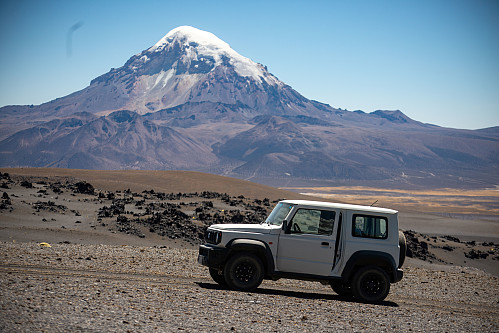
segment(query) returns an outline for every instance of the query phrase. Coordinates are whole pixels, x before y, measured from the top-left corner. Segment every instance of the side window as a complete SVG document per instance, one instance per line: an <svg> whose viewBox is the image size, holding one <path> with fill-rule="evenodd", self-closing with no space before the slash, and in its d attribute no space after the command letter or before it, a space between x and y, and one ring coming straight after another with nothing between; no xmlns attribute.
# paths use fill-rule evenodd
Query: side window
<svg viewBox="0 0 499 333"><path fill-rule="evenodd" d="M362 237L369 238L386 239L387 237L387 228L388 224L387 222L387 218L383 217L372 216L366 215L360 215L356 214L353 216L352 231L352 235L355 237Z"/></svg>
<svg viewBox="0 0 499 333"><path fill-rule="evenodd" d="M295 214L291 222L291 233L313 234L322 235L331 235L333 230L335 215L334 211L319 210L309 209L299 209Z"/></svg>

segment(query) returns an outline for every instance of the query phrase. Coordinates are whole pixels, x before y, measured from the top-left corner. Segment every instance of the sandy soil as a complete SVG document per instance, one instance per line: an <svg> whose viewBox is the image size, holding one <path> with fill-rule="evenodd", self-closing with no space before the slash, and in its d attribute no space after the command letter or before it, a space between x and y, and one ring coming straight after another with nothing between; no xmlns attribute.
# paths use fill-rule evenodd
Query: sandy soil
<svg viewBox="0 0 499 333"><path fill-rule="evenodd" d="M93 185L96 189L112 191L129 189L136 192L153 189L158 192L173 193L180 192L187 193L192 192L211 191L237 195L243 194L248 197L276 199L285 198L290 199L307 197L297 193L238 179L191 171L161 171L127 170L116 171L104 170L84 170L49 168L0 168L0 172L23 176L49 177L53 179L64 178L85 180Z"/></svg>

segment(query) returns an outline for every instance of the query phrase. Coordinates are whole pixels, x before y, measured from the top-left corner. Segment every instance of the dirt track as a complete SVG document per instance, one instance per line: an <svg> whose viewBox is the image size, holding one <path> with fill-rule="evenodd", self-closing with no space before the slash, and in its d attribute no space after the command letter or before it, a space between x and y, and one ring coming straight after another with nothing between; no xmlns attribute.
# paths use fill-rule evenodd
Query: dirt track
<svg viewBox="0 0 499 333"><path fill-rule="evenodd" d="M195 332L204 331L216 332L231 331L279 332L314 331L438 331L457 332L484 331L491 332L499 330L499 279L476 270L445 266L435 269L415 268L410 261L403 281L394 285L386 301L379 305L363 304L337 295L328 287L317 283L283 280L275 282L265 281L258 290L252 293L230 291L218 286L210 279L206 269L196 264L196 251L170 248L94 245L54 244L51 248L40 247L35 243L14 244L0 242L0 331L10 332L31 331L187 331Z"/></svg>

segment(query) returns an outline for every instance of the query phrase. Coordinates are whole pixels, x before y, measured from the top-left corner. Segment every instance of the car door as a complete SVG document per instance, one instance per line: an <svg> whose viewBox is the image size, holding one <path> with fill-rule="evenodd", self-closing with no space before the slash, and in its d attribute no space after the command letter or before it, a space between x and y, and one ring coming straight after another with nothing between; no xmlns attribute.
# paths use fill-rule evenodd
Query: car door
<svg viewBox="0 0 499 333"><path fill-rule="evenodd" d="M279 237L277 256L277 270L284 272L300 273L326 276L330 275L334 260L335 238L333 234L334 227L337 214L334 210L328 210L316 208L297 208L287 225L287 230L283 230Z"/></svg>

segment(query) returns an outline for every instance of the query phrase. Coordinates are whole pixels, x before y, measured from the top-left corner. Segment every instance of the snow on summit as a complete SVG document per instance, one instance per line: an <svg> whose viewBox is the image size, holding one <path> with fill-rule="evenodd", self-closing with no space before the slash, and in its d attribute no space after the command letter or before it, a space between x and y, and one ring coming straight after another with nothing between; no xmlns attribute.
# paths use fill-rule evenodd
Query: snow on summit
<svg viewBox="0 0 499 333"><path fill-rule="evenodd" d="M193 42L212 49L217 50L228 52L234 52L229 45L217 37L213 34L209 32L205 31L189 26L181 26L174 29L169 32L149 50L154 51L157 49L161 49L167 44L177 38L182 41L185 41L186 43Z"/></svg>
<svg viewBox="0 0 499 333"><path fill-rule="evenodd" d="M230 65L233 65L237 73L242 76L251 77L257 81L265 77L260 65L254 62L250 59L242 56L231 48L229 44L220 39L212 33L189 26L180 26L170 31L160 40L147 51L150 52L160 52L174 43L177 42L185 47L186 56L192 60L196 60L201 59L203 55L212 57L215 61L215 67L221 64L224 56L229 58Z"/></svg>

